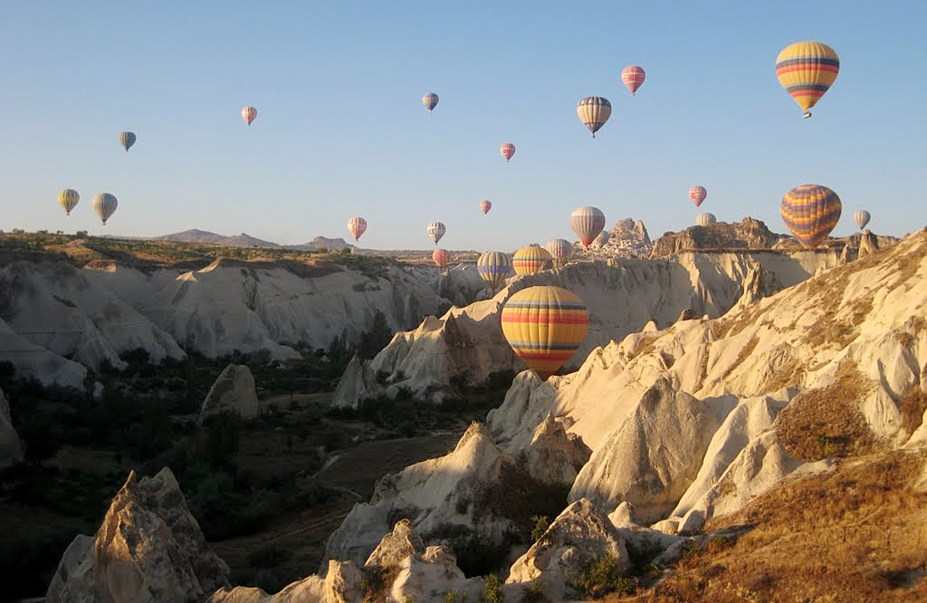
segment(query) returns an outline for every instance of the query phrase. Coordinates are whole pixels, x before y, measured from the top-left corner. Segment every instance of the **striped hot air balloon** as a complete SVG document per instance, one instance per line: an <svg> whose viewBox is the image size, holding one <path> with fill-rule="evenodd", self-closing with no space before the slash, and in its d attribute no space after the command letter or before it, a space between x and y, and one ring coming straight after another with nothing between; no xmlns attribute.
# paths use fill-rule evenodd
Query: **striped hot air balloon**
<svg viewBox="0 0 927 603"><path fill-rule="evenodd" d="M118 139L121 146L123 146L126 152L133 146L137 139L136 135L132 132L128 131L124 131L119 134Z"/></svg>
<svg viewBox="0 0 927 603"><path fill-rule="evenodd" d="M717 221L715 215L709 212L705 212L697 215L696 220L696 224L699 226L706 227L715 224Z"/></svg>
<svg viewBox="0 0 927 603"><path fill-rule="evenodd" d="M584 247L588 247L595 239L598 234L602 231L605 225L605 217L603 212L597 208L588 206L576 208L571 214L570 219L571 227L579 238Z"/></svg>
<svg viewBox="0 0 927 603"><path fill-rule="evenodd" d="M488 200L485 199L480 201L479 205L480 209L484 215L488 214L488 213L492 207L492 203Z"/></svg>
<svg viewBox="0 0 927 603"><path fill-rule="evenodd" d="M692 201L695 205L698 208L707 197L707 189L702 186L694 186L689 189L689 196Z"/></svg>
<svg viewBox="0 0 927 603"><path fill-rule="evenodd" d="M842 211L842 204L836 193L830 189L821 185L806 184L794 188L785 195L781 203L780 210L781 215L786 225L804 247L809 248L814 248L824 241L838 222Z"/></svg>
<svg viewBox="0 0 927 603"><path fill-rule="evenodd" d="M243 119L249 127L255 119L257 115L257 111L255 107L249 105L243 108L241 112Z"/></svg>
<svg viewBox="0 0 927 603"><path fill-rule="evenodd" d="M870 212L861 209L854 213L854 219L859 229L863 230L869 222L871 218Z"/></svg>
<svg viewBox="0 0 927 603"><path fill-rule="evenodd" d="M443 237L446 231L445 225L441 222L435 221L428 225L426 230L429 237L434 241L435 245L437 245L438 241Z"/></svg>
<svg viewBox="0 0 927 603"><path fill-rule="evenodd" d="M512 263L514 270L517 275L527 275L534 274L550 267L553 259L552 255L545 249L535 244L533 244L516 251L513 256Z"/></svg>
<svg viewBox="0 0 927 603"><path fill-rule="evenodd" d="M480 277L490 285L493 291L499 288L510 274L512 269L512 262L508 255L497 251L491 251L482 254L477 261L477 269Z"/></svg>
<svg viewBox="0 0 927 603"><path fill-rule="evenodd" d="M70 213L78 203L80 198L79 194L75 189L65 188L60 191L57 196L58 202L64 209L67 215L71 214Z"/></svg>
<svg viewBox="0 0 927 603"><path fill-rule="evenodd" d="M812 41L803 41L792 44L781 51L776 59L776 74L780 84L794 99L804 112L803 117L807 118L811 116L810 109L814 106L833 84L838 75L840 62L837 53L826 44Z"/></svg>
<svg viewBox="0 0 927 603"><path fill-rule="evenodd" d="M504 335L514 351L529 368L535 370L543 380L556 372L575 352L585 339L588 330L589 314L583 301L569 290L551 286L536 286L524 289L511 296L504 304L501 315L501 324Z"/></svg>
<svg viewBox="0 0 927 603"><path fill-rule="evenodd" d="M439 99L438 95L432 92L431 92L424 95L422 99L422 103L428 111L430 114L438 103Z"/></svg>
<svg viewBox="0 0 927 603"><path fill-rule="evenodd" d="M562 265L564 260L572 253L573 246L570 242L564 239L552 239L546 243L544 247L552 256L555 264L558 266Z"/></svg>
<svg viewBox="0 0 927 603"><path fill-rule="evenodd" d="M583 123L592 133L592 137L595 138L595 134L608 120L612 111L611 103L606 99L602 97L585 97L579 101L577 108L577 113L579 118Z"/></svg>
<svg viewBox="0 0 927 603"><path fill-rule="evenodd" d="M94 211L101 220L103 225L106 225L107 221L113 214L116 210L118 206L118 202L116 197L109 193L101 193L94 196L92 200L92 206Z"/></svg>
<svg viewBox="0 0 927 603"><path fill-rule="evenodd" d="M445 268L451 260L451 253L443 248L439 248L434 251L432 255L432 259L437 266L441 268Z"/></svg>
<svg viewBox="0 0 927 603"><path fill-rule="evenodd" d="M516 149L515 145L511 143L505 143L500 146L500 152L507 162L510 160L515 153Z"/></svg>
<svg viewBox="0 0 927 603"><path fill-rule="evenodd" d="M361 217L351 217L346 224L349 231L355 239L356 242L367 228L367 223L365 219Z"/></svg>
<svg viewBox="0 0 927 603"><path fill-rule="evenodd" d="M611 235L608 231L603 231L599 233L593 241L592 245L599 248L604 248L610 239Z"/></svg>
<svg viewBox="0 0 927 603"><path fill-rule="evenodd" d="M633 96L643 83L645 79L645 70L641 67L636 65L632 65L624 68L621 73L621 78L624 84L631 92Z"/></svg>

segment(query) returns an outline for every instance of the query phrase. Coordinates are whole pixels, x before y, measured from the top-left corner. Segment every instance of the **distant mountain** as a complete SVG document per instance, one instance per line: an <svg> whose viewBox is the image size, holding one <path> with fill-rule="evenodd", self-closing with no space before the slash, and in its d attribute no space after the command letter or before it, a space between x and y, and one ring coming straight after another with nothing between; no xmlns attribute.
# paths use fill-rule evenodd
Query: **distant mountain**
<svg viewBox="0 0 927 603"><path fill-rule="evenodd" d="M283 247L277 243L261 240L244 233L234 236L226 236L210 232L197 229L191 229L182 232L164 235L153 239L179 242L209 244L215 244L233 247Z"/></svg>
<svg viewBox="0 0 927 603"><path fill-rule="evenodd" d="M329 250L352 249L356 247L349 244L342 238L330 238L321 236L317 236L312 241L298 245L288 246L290 248L306 250L317 250L321 248L325 248Z"/></svg>

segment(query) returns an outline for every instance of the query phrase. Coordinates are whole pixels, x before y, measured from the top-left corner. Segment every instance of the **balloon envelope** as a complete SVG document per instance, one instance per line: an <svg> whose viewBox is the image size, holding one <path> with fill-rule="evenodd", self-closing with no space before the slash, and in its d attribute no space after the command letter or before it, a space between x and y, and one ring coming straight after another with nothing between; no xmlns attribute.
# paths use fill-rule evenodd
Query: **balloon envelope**
<svg viewBox="0 0 927 603"><path fill-rule="evenodd" d="M118 139L121 146L123 146L126 152L133 146L137 139L136 135L132 132L128 131L124 131L119 134Z"/></svg>
<svg viewBox="0 0 927 603"><path fill-rule="evenodd" d="M841 201L834 191L826 187L819 185L806 184L797 187L788 192L781 202L780 213L786 225L805 248L813 248L820 244L827 237L839 220L842 209Z"/></svg>
<svg viewBox="0 0 927 603"><path fill-rule="evenodd" d="M512 143L505 143L500 146L500 153L506 159L507 163L515 153L516 149Z"/></svg>
<svg viewBox="0 0 927 603"><path fill-rule="evenodd" d="M865 210L857 210L854 215L854 219L857 225L860 230L864 229L869 222L871 218L871 216L869 212Z"/></svg>
<svg viewBox="0 0 927 603"><path fill-rule="evenodd" d="M490 251L482 254L477 261L477 269L480 277L489 284L494 291L500 287L511 272L512 268L512 263L510 258L506 254L496 251Z"/></svg>
<svg viewBox="0 0 927 603"><path fill-rule="evenodd" d="M625 86L631 91L634 96L636 92L645 80L645 70L641 67L636 65L632 65L624 68L621 73L621 79Z"/></svg>
<svg viewBox="0 0 927 603"><path fill-rule="evenodd" d="M594 139L595 133L605 124L611 115L612 109L610 102L606 99L602 97L587 97L580 100L577 107L577 114L579 118L583 123L592 133Z"/></svg>
<svg viewBox="0 0 927 603"><path fill-rule="evenodd" d="M351 217L346 224L349 231L355 239L356 242L367 228L367 223L365 219L360 217Z"/></svg>
<svg viewBox="0 0 927 603"><path fill-rule="evenodd" d="M544 247L552 256L554 260L561 261L569 256L572 252L573 245L565 239L552 239L546 243Z"/></svg>
<svg viewBox="0 0 927 603"><path fill-rule="evenodd" d="M438 103L439 99L438 95L434 93L426 93L422 99L422 103L428 111L430 114Z"/></svg>
<svg viewBox="0 0 927 603"><path fill-rule="evenodd" d="M792 97L804 112L804 117L810 117L810 109L816 104L834 82L838 74L840 62L837 53L830 47L823 43L811 41L803 41L792 44L781 51L776 60L776 73L780 84Z"/></svg>
<svg viewBox="0 0 927 603"><path fill-rule="evenodd" d="M709 226L715 224L717 220L714 214L707 212L698 214L696 221L697 225L704 227Z"/></svg>
<svg viewBox="0 0 927 603"><path fill-rule="evenodd" d="M698 208L707 197L707 189L702 186L692 186L689 191L689 196L692 201Z"/></svg>
<svg viewBox="0 0 927 603"><path fill-rule="evenodd" d="M605 217L602 211L594 207L585 206L577 208L572 212L570 217L571 227L579 238L584 247L588 247L603 229L605 224Z"/></svg>
<svg viewBox="0 0 927 603"><path fill-rule="evenodd" d="M512 263L514 270L517 275L527 275L534 274L550 267L553 257L547 250L537 245L529 245L518 250L513 254Z"/></svg>
<svg viewBox="0 0 927 603"><path fill-rule="evenodd" d="M443 237L446 231L446 227L443 223L435 221L428 225L426 230L428 235L434 242L437 246L438 241Z"/></svg>
<svg viewBox="0 0 927 603"><path fill-rule="evenodd" d="M117 209L118 201L114 195L107 193L101 193L94 196L92 200L92 206L95 212L105 226L107 221Z"/></svg>
<svg viewBox="0 0 927 603"><path fill-rule="evenodd" d="M66 212L66 215L69 215L72 209L78 204L80 197L78 192L73 189L65 188L59 192L57 197L59 204L63 207Z"/></svg>
<svg viewBox="0 0 927 603"><path fill-rule="evenodd" d="M481 200L479 204L480 208L480 209L484 215L488 213L492 207L492 203L488 200Z"/></svg>
<svg viewBox="0 0 927 603"><path fill-rule="evenodd" d="M451 253L443 248L439 248L434 251L432 255L432 258L435 264L440 267L443 268L447 266L451 259Z"/></svg>
<svg viewBox="0 0 927 603"><path fill-rule="evenodd" d="M257 115L257 111L255 107L249 105L243 108L241 112L243 119L249 127L255 119Z"/></svg>
<svg viewBox="0 0 927 603"><path fill-rule="evenodd" d="M504 304L501 315L502 330L509 344L526 365L537 372L543 379L556 372L575 352L585 339L588 330L589 314L583 301L570 291L554 286L535 286L520 291L510 297Z"/></svg>

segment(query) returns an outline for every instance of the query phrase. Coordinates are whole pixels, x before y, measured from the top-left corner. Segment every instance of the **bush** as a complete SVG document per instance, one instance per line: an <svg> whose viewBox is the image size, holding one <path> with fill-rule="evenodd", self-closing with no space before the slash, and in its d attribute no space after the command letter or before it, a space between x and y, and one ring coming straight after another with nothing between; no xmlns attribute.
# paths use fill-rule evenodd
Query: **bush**
<svg viewBox="0 0 927 603"><path fill-rule="evenodd" d="M504 603L504 596L499 578L495 573L491 573L486 578L484 582L483 593L483 597L487 603Z"/></svg>
<svg viewBox="0 0 927 603"><path fill-rule="evenodd" d="M585 567L575 582L570 585L578 591L580 595L596 599L610 593L631 594L634 589L634 584L630 579L621 575L617 566L617 559L612 555L607 554L597 558Z"/></svg>
<svg viewBox="0 0 927 603"><path fill-rule="evenodd" d="M485 575L500 569L509 551L509 545L508 541L496 542L488 535L472 529L461 526L454 526L450 531L449 545L457 559L457 564L466 577L471 577Z"/></svg>
<svg viewBox="0 0 927 603"><path fill-rule="evenodd" d="M537 542L541 538L550 526L550 518L546 515L533 515L531 519L534 525L531 534L531 542Z"/></svg>

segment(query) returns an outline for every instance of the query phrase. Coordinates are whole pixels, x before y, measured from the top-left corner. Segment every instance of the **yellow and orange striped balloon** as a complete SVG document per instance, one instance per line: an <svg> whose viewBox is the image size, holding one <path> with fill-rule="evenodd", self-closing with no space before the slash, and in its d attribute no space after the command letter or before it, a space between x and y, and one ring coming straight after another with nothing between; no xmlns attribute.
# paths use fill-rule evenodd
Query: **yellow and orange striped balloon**
<svg viewBox="0 0 927 603"><path fill-rule="evenodd" d="M780 212L784 222L801 244L807 248L814 248L824 241L839 221L842 210L842 205L840 199L834 191L821 185L805 184L794 188L785 195L781 203Z"/></svg>
<svg viewBox="0 0 927 603"><path fill-rule="evenodd" d="M803 110L805 119L811 116L810 110L835 82L839 71L839 58L836 52L826 44L812 41L803 41L792 44L781 51L776 60L776 73L780 84L792 97Z"/></svg>
<svg viewBox="0 0 927 603"><path fill-rule="evenodd" d="M553 258L550 252L543 248L536 245L529 245L518 250L513 255L512 262L514 270L517 275L527 275L534 274L549 267L552 262Z"/></svg>
<svg viewBox="0 0 927 603"><path fill-rule="evenodd" d="M556 372L575 352L585 339L588 330L589 314L583 301L570 291L555 286L535 286L520 291L510 297L504 304L501 315L501 324L504 335L514 351L530 369L534 369L543 380Z"/></svg>
<svg viewBox="0 0 927 603"><path fill-rule="evenodd" d="M79 193L75 189L65 188L58 193L58 202L66 210L66 215L70 215L71 210L76 206L79 201L80 197Z"/></svg>

